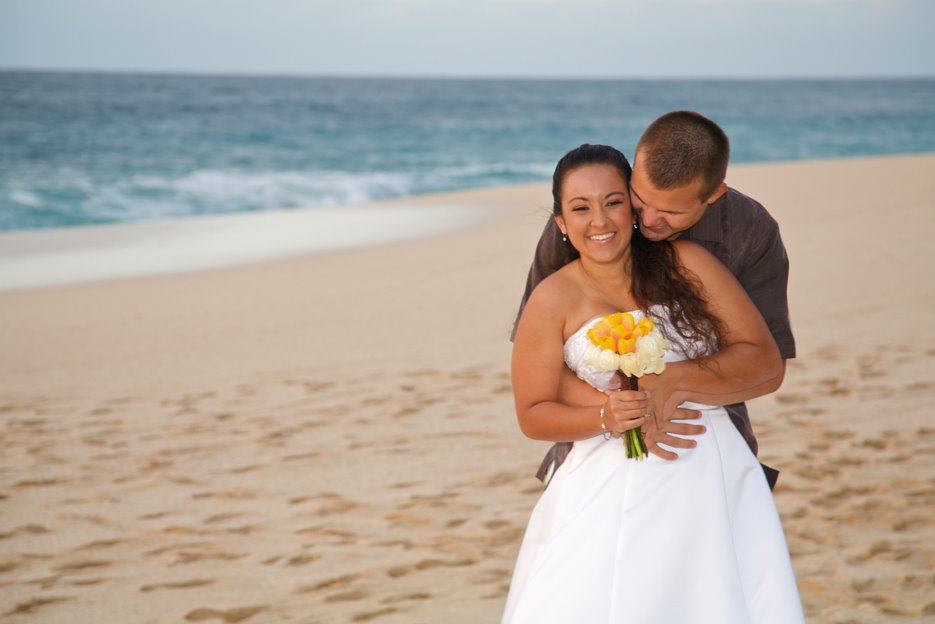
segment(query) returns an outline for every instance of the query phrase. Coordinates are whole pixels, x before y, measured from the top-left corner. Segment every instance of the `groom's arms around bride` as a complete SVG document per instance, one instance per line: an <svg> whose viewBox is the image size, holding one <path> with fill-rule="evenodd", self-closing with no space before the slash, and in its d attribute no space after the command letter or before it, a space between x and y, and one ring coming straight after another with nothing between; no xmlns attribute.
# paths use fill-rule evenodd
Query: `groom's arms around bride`
<svg viewBox="0 0 935 624"><path fill-rule="evenodd" d="M736 191L725 187L725 192L708 206L697 223L680 233L678 238L693 241L705 248L722 262L738 280L764 318L784 360L795 357L795 345L790 326L786 294L788 275L788 260L779 233L778 225L760 204ZM646 426L647 442L651 452L665 459L675 459L677 454L660 447L661 443L676 449L694 447L694 441L676 437L680 435L699 435L705 431L702 427L685 422L672 422L697 418L697 412L663 407L670 400L672 384L667 383L656 389L648 377L640 384L650 389L656 409L656 430ZM770 393L782 384L782 375L766 383L731 395L702 397L704 388L680 388L692 391L702 403L723 405L755 455L758 448L743 401ZM559 268L551 251L561 236L550 218L537 247L535 259L529 273L523 305L537 283ZM559 395L568 403L588 404L594 401L594 389L582 382L570 371L564 371ZM543 479L553 459L558 468L571 446L560 443L550 451L537 476ZM772 469L764 468L770 481L774 481Z"/></svg>
<svg viewBox="0 0 935 624"><path fill-rule="evenodd" d="M658 446L663 443L676 448L692 448L695 441L677 437L671 434L698 435L704 433L704 426L673 422L701 417L697 411L677 408L679 404L688 401L710 405L727 405L750 399L776 390L781 384L784 374L785 362L766 377L749 375L751 363L760 361L762 356L756 345L740 340L726 343L717 352L701 358L668 363L662 375L645 375L639 379L640 388L649 392L649 408L656 418L644 424L643 430L647 445L654 448L654 453L665 459L676 459L677 455ZM559 396L562 403L585 406L600 405L606 398L567 370L559 382ZM694 266L703 267L712 274L719 272L727 273L721 263L697 245L679 242L680 257L691 258ZM720 315L739 307L752 307L748 297L729 301L706 292L705 299L716 302L712 307L721 310Z"/></svg>

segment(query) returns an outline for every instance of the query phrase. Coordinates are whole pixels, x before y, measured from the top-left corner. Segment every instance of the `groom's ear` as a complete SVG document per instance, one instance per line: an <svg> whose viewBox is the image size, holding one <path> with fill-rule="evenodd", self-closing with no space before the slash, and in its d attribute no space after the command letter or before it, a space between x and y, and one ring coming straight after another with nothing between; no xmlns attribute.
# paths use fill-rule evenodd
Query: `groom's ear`
<svg viewBox="0 0 935 624"><path fill-rule="evenodd" d="M722 181L716 188L714 191L704 202L706 205L710 205L722 197L726 193L727 187L726 182Z"/></svg>

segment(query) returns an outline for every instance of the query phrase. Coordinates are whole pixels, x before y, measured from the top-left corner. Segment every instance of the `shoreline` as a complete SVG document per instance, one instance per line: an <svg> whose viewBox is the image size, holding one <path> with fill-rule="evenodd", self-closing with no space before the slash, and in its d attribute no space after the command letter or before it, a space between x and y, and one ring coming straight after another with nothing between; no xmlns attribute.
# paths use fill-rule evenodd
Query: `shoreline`
<svg viewBox="0 0 935 624"><path fill-rule="evenodd" d="M0 232L0 291L10 291L241 266L333 251L394 243L470 228L483 218L483 205L476 200L493 189L479 189L338 206L196 216L186 218ZM513 186L522 189L537 183Z"/></svg>
<svg viewBox="0 0 935 624"><path fill-rule="evenodd" d="M137 221L121 223L0 231L0 292L92 283L102 281L237 267L361 247L390 244L477 227L492 213L484 205L485 199L500 192L537 194L543 198L538 205L548 207L550 182L544 181L402 197L330 207L278 209L268 211L202 215L180 218ZM933 156L934 152L824 159L743 163L731 166L730 173L742 177L746 169L899 159L923 159Z"/></svg>

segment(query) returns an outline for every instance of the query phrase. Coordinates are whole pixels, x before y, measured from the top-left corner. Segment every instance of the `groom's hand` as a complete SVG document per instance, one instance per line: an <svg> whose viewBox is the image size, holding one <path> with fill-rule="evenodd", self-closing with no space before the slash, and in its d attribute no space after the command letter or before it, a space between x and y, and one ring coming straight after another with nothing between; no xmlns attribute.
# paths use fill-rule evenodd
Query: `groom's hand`
<svg viewBox="0 0 935 624"><path fill-rule="evenodd" d="M678 459L678 454L660 447L660 443L678 449L687 449L696 447L696 441L679 437L679 435L691 436L705 434L706 428L702 425L672 421L677 420L695 420L701 418L701 413L696 410L678 408L666 419L648 418L642 426L645 441L649 452L663 459L671 461Z"/></svg>
<svg viewBox="0 0 935 624"><path fill-rule="evenodd" d="M677 436L697 436L706 432L705 426L675 421L700 419L701 415L700 411L676 407L681 402L674 391L674 384L677 377L677 369L683 362L676 362L667 365L667 371L660 375L651 374L640 377L640 387L649 391L652 414L654 418L647 419L647 423L643 425L644 437L649 452L665 460L674 460L678 458L678 453L662 448L659 444L664 444L675 449L687 449L696 447L696 441L682 438Z"/></svg>

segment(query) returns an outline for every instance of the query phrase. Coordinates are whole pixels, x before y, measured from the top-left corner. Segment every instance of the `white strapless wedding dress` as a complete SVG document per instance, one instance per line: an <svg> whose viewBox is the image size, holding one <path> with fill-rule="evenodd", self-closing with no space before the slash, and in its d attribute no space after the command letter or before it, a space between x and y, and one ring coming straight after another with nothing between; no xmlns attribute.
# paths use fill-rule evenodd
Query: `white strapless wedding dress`
<svg viewBox="0 0 935 624"><path fill-rule="evenodd" d="M532 512L517 561L502 622L506 624L793 624L805 622L779 517L761 467L723 408L687 403L682 406L701 410L706 431L692 450L679 450L679 459L669 462L652 455L641 461L627 459L622 439L605 440L600 436L577 442L556 473ZM611 375L590 370L582 361L588 341L586 331L597 318L572 335L565 344L565 362L581 377L599 389L606 388ZM671 349L666 355L666 361L685 359ZM659 323L656 308L649 315ZM642 312L631 312L638 320Z"/></svg>

